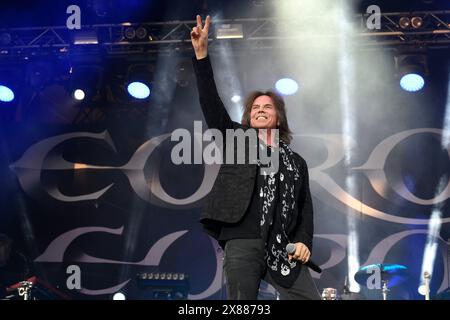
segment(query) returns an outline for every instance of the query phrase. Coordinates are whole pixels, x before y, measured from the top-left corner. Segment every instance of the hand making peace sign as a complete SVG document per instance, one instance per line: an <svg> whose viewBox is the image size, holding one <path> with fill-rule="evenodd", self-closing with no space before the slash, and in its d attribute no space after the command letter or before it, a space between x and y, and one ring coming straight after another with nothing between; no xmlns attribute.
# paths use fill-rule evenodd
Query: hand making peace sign
<svg viewBox="0 0 450 320"><path fill-rule="evenodd" d="M191 34L191 40L195 53L197 59L201 59L206 57L207 55L208 38L210 22L210 17L209 15L206 17L204 26L202 26L202 19L198 14L196 17L197 22L197 26L192 29Z"/></svg>

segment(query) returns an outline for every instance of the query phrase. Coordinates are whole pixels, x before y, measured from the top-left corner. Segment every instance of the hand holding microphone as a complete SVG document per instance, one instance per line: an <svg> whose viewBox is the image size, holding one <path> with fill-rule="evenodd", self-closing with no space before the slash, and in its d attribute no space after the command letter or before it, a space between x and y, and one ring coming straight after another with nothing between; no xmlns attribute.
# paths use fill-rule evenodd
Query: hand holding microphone
<svg viewBox="0 0 450 320"><path fill-rule="evenodd" d="M293 258L300 261L304 263L308 261L310 257L310 252L307 246L300 242L296 243L297 244L291 243L287 244L286 249L290 261Z"/></svg>
<svg viewBox="0 0 450 320"><path fill-rule="evenodd" d="M318 273L322 273L322 269L309 259L311 254L308 248L302 243L289 243L286 245L286 249L290 261L293 258L297 260L299 260L304 264L313 270Z"/></svg>

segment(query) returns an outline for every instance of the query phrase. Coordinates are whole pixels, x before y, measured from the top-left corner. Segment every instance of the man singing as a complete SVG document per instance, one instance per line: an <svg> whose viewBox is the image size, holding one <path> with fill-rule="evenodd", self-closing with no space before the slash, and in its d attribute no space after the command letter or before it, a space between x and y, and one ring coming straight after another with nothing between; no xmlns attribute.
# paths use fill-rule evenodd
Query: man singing
<svg viewBox="0 0 450 320"><path fill-rule="evenodd" d="M257 151L263 146L269 153L278 155L278 170L267 173L260 162L252 163L222 165L208 199L200 220L206 232L217 240L224 250L224 271L227 281L227 291L228 299L257 299L261 278L275 287L283 299L321 299L308 268L304 264L308 262L311 256L313 235L313 209L309 186L308 168L305 159L290 149L291 134L287 120L284 101L281 96L272 91L251 93L244 104L244 113L240 124L231 120L218 94L208 54L208 35L211 18L207 17L203 26L200 16L196 16L197 26L191 30L191 39L195 54L193 61L202 111L209 128L219 129L225 137L227 129L253 130L257 137ZM294 251L289 255L285 247L290 243L294 244Z"/></svg>

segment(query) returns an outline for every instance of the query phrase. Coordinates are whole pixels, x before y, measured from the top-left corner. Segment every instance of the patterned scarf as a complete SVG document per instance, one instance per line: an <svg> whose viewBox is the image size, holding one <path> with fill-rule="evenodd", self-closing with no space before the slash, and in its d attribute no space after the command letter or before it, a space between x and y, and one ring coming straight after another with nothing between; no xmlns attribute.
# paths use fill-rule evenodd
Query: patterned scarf
<svg viewBox="0 0 450 320"><path fill-rule="evenodd" d="M296 203L295 194L298 194L295 188L299 185L300 173L299 169L300 167L295 158L293 152L287 144L280 140L279 147L279 169L277 173L273 172L264 176L264 182L260 188L259 193L262 212L261 221L261 228L263 237L266 237L266 251L265 260L271 275L278 284L284 287L290 287L296 279L300 271L301 264L293 258L290 262L285 248L289 241L287 233L288 227L290 225Z"/></svg>

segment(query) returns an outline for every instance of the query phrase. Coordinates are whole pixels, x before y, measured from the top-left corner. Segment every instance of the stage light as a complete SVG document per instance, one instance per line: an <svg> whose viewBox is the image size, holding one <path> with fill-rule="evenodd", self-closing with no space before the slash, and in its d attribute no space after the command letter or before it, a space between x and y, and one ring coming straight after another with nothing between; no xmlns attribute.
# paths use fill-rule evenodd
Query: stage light
<svg viewBox="0 0 450 320"><path fill-rule="evenodd" d="M85 92L81 89L76 89L73 94L73 96L76 100L80 101L84 100L86 95L85 96Z"/></svg>
<svg viewBox="0 0 450 320"><path fill-rule="evenodd" d="M126 298L125 294L122 293L122 292L118 292L114 294L112 298L112 300L126 300Z"/></svg>
<svg viewBox="0 0 450 320"><path fill-rule="evenodd" d="M285 78L278 80L275 85L277 91L284 95L291 95L297 92L298 90L298 85L296 81L292 79L288 78Z"/></svg>
<svg viewBox="0 0 450 320"><path fill-rule="evenodd" d="M74 99L78 101L89 100L98 94L100 87L101 78L102 74L102 68L96 65L76 65L71 69L70 78L70 83L67 89Z"/></svg>
<svg viewBox="0 0 450 320"><path fill-rule="evenodd" d="M124 29L123 34L124 38L128 41L142 41L147 39L148 40L152 40L151 37L146 37L148 36L148 32L146 28L142 26L137 27L137 28L130 25L128 27Z"/></svg>
<svg viewBox="0 0 450 320"><path fill-rule="evenodd" d="M422 27L424 23L423 18L419 16L415 16L413 17L401 17L399 20L399 24L400 28L405 29L418 29Z"/></svg>
<svg viewBox="0 0 450 320"><path fill-rule="evenodd" d="M130 40L135 38L136 34L136 30L132 27L129 27L124 30L124 35L126 39Z"/></svg>
<svg viewBox="0 0 450 320"><path fill-rule="evenodd" d="M86 28L79 30L75 30L73 34L73 44L76 45L97 44L99 43L98 38L97 31L94 29L87 29Z"/></svg>
<svg viewBox="0 0 450 320"><path fill-rule="evenodd" d="M242 24L218 24L216 27L216 39L242 39L243 37L243 28Z"/></svg>
<svg viewBox="0 0 450 320"><path fill-rule="evenodd" d="M133 97L137 99L145 99L149 97L151 92L150 93L150 89L145 83L141 82L131 82L127 87L128 93Z"/></svg>
<svg viewBox="0 0 450 320"><path fill-rule="evenodd" d="M140 64L133 64L129 66L126 72L125 77L126 90L130 96L138 100L144 100L148 98L152 93L154 72L155 70L155 65L150 63L142 63Z"/></svg>
<svg viewBox="0 0 450 320"><path fill-rule="evenodd" d="M146 28L142 27L140 27L136 29L136 37L141 40L144 40L147 36L148 32L147 32Z"/></svg>
<svg viewBox="0 0 450 320"><path fill-rule="evenodd" d="M0 102L2 105L15 106L18 104L20 99L18 99L23 89L28 85L24 83L25 75L25 69L23 65L17 64L11 62L7 62L7 63L0 65Z"/></svg>
<svg viewBox="0 0 450 320"><path fill-rule="evenodd" d="M425 84L425 80L424 79L421 75L413 73L411 73L403 76L400 80L400 86L406 91L411 92L415 92L419 91L423 88Z"/></svg>
<svg viewBox="0 0 450 320"><path fill-rule="evenodd" d="M423 26L423 19L420 17L413 17L411 20L411 26L415 29L417 29Z"/></svg>
<svg viewBox="0 0 450 320"><path fill-rule="evenodd" d="M241 96L239 95L233 95L233 97L231 99L232 102L235 103L239 103L241 100Z"/></svg>
<svg viewBox="0 0 450 320"><path fill-rule="evenodd" d="M0 85L0 101L3 102L10 102L14 100L15 96L13 90L6 86Z"/></svg>
<svg viewBox="0 0 450 320"><path fill-rule="evenodd" d="M424 88L425 84L425 76L427 76L428 72L426 57L424 54L403 54L395 57L395 62L397 70L397 74L399 79L400 87L404 90L410 92L415 92L419 91Z"/></svg>
<svg viewBox="0 0 450 320"><path fill-rule="evenodd" d="M406 29L410 27L411 23L411 21L409 17L401 17L399 21L399 24L402 29Z"/></svg>

